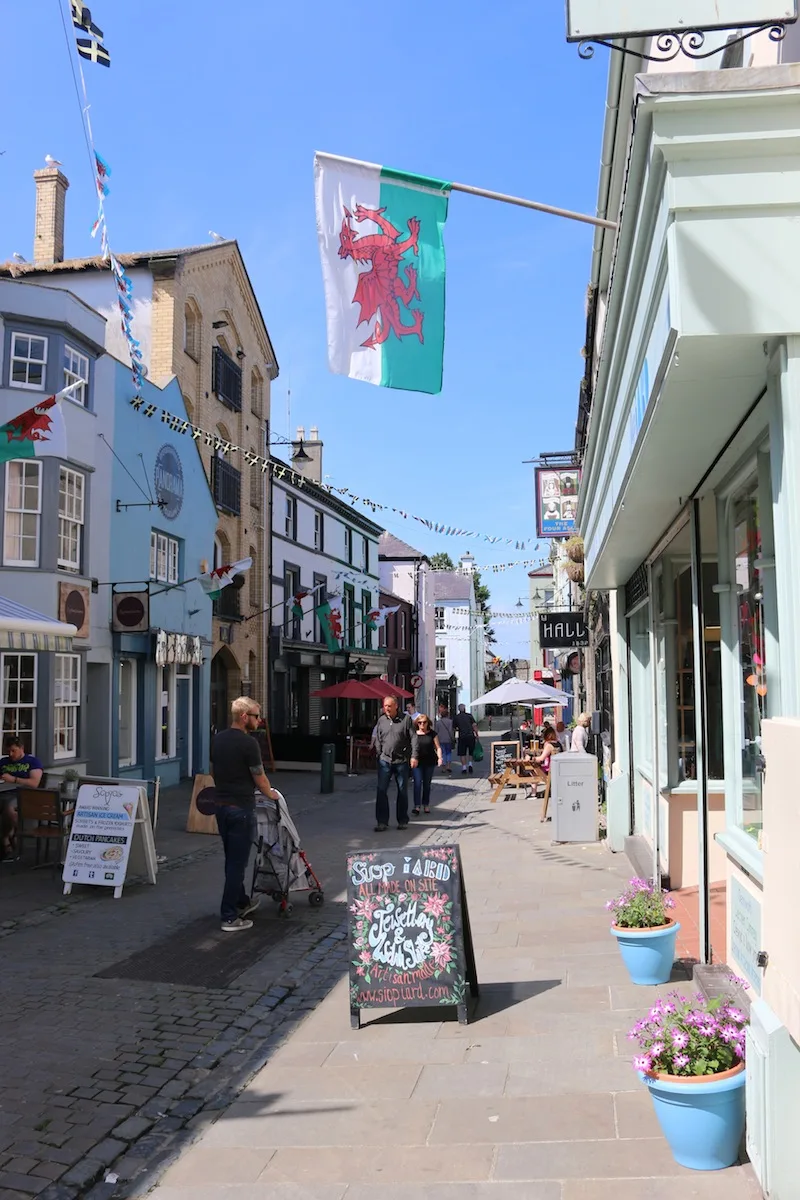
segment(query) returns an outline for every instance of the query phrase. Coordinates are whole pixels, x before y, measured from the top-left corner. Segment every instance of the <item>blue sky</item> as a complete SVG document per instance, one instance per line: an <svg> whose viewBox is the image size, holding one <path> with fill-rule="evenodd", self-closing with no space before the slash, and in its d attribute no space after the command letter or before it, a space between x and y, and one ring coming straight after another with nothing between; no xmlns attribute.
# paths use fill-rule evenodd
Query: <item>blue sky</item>
<svg viewBox="0 0 800 1200"><path fill-rule="evenodd" d="M532 468L521 460L573 445L592 234L588 226L454 193L446 229L448 303L443 392L437 398L389 391L331 375L327 369L323 299L315 229L312 162L317 149L502 191L589 213L594 212L606 79L606 52L585 63L565 41L563 1L504 0L494 14L479 0L429 0L425 6L349 6L313 0L281 6L251 0L97 1L89 6L113 57L110 70L84 63L96 146L113 169L107 212L112 248L119 252L202 243L211 229L239 240L282 368L272 392L273 430L287 433L287 389L291 389L291 426L317 424L325 443L324 470L335 484L433 519L516 539L533 534ZM1 110L8 114L0 147L0 259L31 254L34 197L32 173L49 153L62 161L71 185L67 200L67 255L92 254L93 187L57 0L39 1L35 28L36 64L27 53L7 56L0 83ZM396 519L391 531L425 551L473 552L479 564L529 557L510 548L433 535L417 523ZM509 611L528 592L526 570L488 576L494 608ZM527 657L527 627L496 624L500 653Z"/></svg>

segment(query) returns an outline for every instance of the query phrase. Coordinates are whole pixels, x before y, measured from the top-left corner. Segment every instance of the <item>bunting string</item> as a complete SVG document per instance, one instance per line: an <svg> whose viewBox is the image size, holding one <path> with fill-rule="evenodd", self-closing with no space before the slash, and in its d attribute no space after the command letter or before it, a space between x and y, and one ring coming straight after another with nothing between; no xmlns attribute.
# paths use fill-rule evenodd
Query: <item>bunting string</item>
<svg viewBox="0 0 800 1200"><path fill-rule="evenodd" d="M190 423L186 418L179 417L152 403L147 403L138 395L131 399L130 405L143 416L152 419L156 414L160 414L160 419L171 431L183 435L188 433L195 442L200 442L221 456L240 455L248 466L260 468L263 473L269 472L275 480L283 480L299 489L309 486L310 481L279 461L256 454L224 439L217 433L203 429ZM518 550L525 550L530 544L530 539L514 539L501 536L495 536L448 525L418 516L403 509L379 503L369 498L357 495L346 488L320 483L310 483L313 488L344 497L354 506L357 502L374 513L390 512L407 520L415 520L437 534L485 541L490 544L503 544L511 546Z"/></svg>

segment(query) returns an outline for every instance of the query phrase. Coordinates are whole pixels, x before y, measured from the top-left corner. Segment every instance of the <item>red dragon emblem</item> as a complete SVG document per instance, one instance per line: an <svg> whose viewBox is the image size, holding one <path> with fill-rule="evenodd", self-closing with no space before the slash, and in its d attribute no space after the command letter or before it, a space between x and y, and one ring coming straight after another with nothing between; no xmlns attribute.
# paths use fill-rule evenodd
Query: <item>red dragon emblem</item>
<svg viewBox="0 0 800 1200"><path fill-rule="evenodd" d="M323 619L328 629L330 636L337 641L341 641L343 634L341 611L333 608L330 612L324 615Z"/></svg>
<svg viewBox="0 0 800 1200"><path fill-rule="evenodd" d="M422 328L424 315L420 309L410 309L414 324L407 325L402 322L400 302L407 308L414 298L420 299L417 284L417 270L410 264L403 268L405 283L401 275L401 260L410 248L418 257L419 219L412 216L407 223L410 235L405 238L383 215L386 209L369 209L357 204L353 214L345 206L340 239L339 258L351 258L357 263L372 263L371 268L360 274L353 299L360 307L359 325L376 318L374 329L361 345L370 349L386 341L391 331L399 338L415 335L424 343ZM382 233L357 236L351 224L352 219L359 223L369 220L378 225Z"/></svg>
<svg viewBox="0 0 800 1200"><path fill-rule="evenodd" d="M52 423L50 411L56 403L55 395L51 397L9 421L3 428L9 442L40 441L48 441Z"/></svg>

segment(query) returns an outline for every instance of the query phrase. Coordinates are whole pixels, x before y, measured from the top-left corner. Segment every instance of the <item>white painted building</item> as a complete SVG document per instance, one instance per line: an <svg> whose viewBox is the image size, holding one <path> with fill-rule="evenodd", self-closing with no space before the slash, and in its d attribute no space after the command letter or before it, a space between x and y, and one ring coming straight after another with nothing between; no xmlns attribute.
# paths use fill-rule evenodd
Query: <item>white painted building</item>
<svg viewBox="0 0 800 1200"><path fill-rule="evenodd" d="M436 573L432 572L428 557L391 533L383 532L380 541L380 577L382 589L403 599L413 606L412 625L410 640L415 671L422 676L422 686L415 691L415 702L419 711L430 713L435 712L437 674L435 665L434 602L432 583Z"/></svg>
<svg viewBox="0 0 800 1200"><path fill-rule="evenodd" d="M270 580L270 729L278 761L318 761L321 743L342 739L345 719L369 721L373 710L336 708L336 703L313 697L310 693L346 678L357 661L364 664L357 672L366 677L378 677L386 671L386 651L378 646L378 634L366 628L366 614L379 605L379 547L380 527L322 486L322 445L315 427L307 440L301 427L292 446L291 464L275 460L271 492L272 574ZM332 653L327 646L315 610L328 597L343 596L343 635L341 649ZM292 597L302 590L314 591L302 600L303 617L292 616Z"/></svg>
<svg viewBox="0 0 800 1200"><path fill-rule="evenodd" d="M462 556L459 568L455 571L433 571L435 655L437 702L444 701L453 713L461 702L467 706L484 691L484 671L486 647L483 617L476 600L474 582L474 559L469 554Z"/></svg>

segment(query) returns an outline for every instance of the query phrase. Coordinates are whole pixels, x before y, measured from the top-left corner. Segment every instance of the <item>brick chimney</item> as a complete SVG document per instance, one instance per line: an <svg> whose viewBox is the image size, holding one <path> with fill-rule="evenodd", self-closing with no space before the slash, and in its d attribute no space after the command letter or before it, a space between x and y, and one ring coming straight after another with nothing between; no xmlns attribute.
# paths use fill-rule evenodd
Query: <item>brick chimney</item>
<svg viewBox="0 0 800 1200"><path fill-rule="evenodd" d="M318 484L322 483L322 454L323 444L319 437L319 432L317 426L311 426L308 439L305 438L304 427L298 427L296 440L292 442L292 449L291 464L293 469L307 479ZM302 452L306 457L296 458L302 447Z"/></svg>
<svg viewBox="0 0 800 1200"><path fill-rule="evenodd" d="M69 183L65 175L56 167L49 167L35 171L36 197L34 243L33 251L34 263L38 265L46 265L64 261L65 198Z"/></svg>

